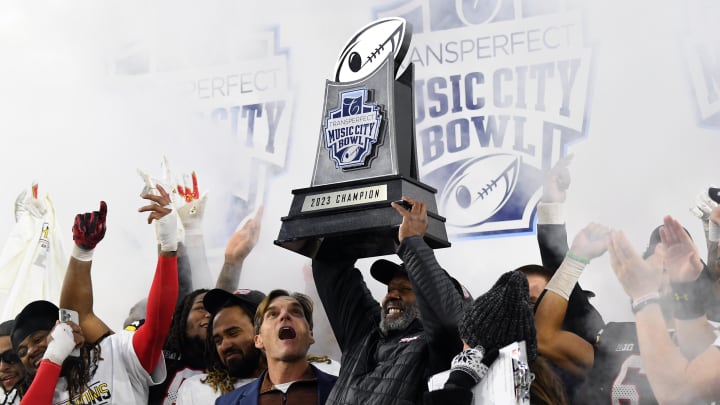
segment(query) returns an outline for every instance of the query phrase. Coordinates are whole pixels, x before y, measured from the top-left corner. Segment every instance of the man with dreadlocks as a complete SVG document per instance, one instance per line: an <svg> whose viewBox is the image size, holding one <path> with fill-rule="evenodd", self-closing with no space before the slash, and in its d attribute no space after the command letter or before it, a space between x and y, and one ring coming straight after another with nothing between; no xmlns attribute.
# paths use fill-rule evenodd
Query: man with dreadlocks
<svg viewBox="0 0 720 405"><path fill-rule="evenodd" d="M191 292L180 301L175 309L171 326L163 351L169 376L160 384L151 387L149 405L171 405L176 403L180 387L191 377L205 373L206 368L211 365L211 357L206 356L205 345L210 315L203 302L208 289L202 288ZM245 218L238 226L236 231L230 238L226 246L224 263L216 283L216 288L226 291L234 291L237 287L243 262L258 241L263 207L259 206L256 210Z"/></svg>
<svg viewBox="0 0 720 405"><path fill-rule="evenodd" d="M140 208L139 212L149 212L148 223L156 219L156 233L160 247L157 267L148 298L147 316L143 328L134 333L124 331L93 341L86 341L81 327L71 322L58 322L58 307L47 301L36 301L29 304L16 317L11 339L16 352L34 378L21 403L36 405L56 403L90 404L100 400L105 404L146 403L150 386L161 381L167 376L161 351L171 320L173 305L176 301L178 290L177 257L177 221L175 212L168 207L170 200L168 193L158 184L158 195L148 193L142 196L152 203ZM70 264L80 261L89 264L94 246L104 237L107 206L101 201L99 211L77 215L73 229L76 246ZM64 285L61 295L61 303L66 302L67 290ZM75 347L81 348L77 358L70 355Z"/></svg>
<svg viewBox="0 0 720 405"><path fill-rule="evenodd" d="M266 366L262 353L254 345L253 319L259 304L265 297L264 293L254 290L239 289L232 293L216 288L206 293L203 299L204 306L210 314L206 343L207 367L207 374L199 374L189 378L182 385L178 393L177 404L180 405L213 403L217 397L254 380Z"/></svg>

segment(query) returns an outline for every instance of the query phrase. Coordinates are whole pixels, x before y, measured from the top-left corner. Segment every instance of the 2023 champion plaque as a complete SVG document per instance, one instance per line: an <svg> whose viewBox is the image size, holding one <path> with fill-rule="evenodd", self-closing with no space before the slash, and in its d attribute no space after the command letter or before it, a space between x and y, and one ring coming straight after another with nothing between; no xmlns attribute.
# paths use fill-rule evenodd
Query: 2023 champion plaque
<svg viewBox="0 0 720 405"><path fill-rule="evenodd" d="M325 102L312 182L309 188L292 190L293 199L288 216L284 217L276 244L309 257L367 257L393 254L397 247L397 230L403 218L389 204L406 196L424 201L427 205L429 224L424 240L433 248L448 247L445 219L437 214L435 189L418 181L413 104L413 64L400 73L400 65L408 50L411 37L410 27L403 18L385 18L370 23L357 32L344 48L337 62L334 80L326 81Z"/></svg>

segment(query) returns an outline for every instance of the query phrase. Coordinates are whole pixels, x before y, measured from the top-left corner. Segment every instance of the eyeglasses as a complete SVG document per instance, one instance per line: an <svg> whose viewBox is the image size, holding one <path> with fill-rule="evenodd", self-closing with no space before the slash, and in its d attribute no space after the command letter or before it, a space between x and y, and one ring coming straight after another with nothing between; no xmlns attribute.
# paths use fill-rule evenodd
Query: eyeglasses
<svg viewBox="0 0 720 405"><path fill-rule="evenodd" d="M20 359L13 349L10 349L0 353L0 362L4 362L7 364L15 364L21 361L20 360Z"/></svg>

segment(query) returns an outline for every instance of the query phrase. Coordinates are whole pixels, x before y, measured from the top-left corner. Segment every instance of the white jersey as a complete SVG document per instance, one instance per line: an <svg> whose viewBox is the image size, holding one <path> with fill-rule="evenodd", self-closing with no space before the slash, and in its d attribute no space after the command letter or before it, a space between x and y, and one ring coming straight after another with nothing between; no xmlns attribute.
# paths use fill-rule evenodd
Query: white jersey
<svg viewBox="0 0 720 405"><path fill-rule="evenodd" d="M215 391L209 384L202 382L207 378L207 374L201 373L192 376L184 380L177 393L176 405L188 405L192 404L199 405L214 404L216 399L221 396L221 391ZM233 386L236 388L243 386L255 380L255 378L239 379Z"/></svg>
<svg viewBox="0 0 720 405"><path fill-rule="evenodd" d="M142 366L134 350L132 343L133 332L121 331L103 339L100 344L102 360L98 364L97 370L87 385L89 388L72 401L72 405L79 404L105 405L110 404L141 404L148 402L149 386L158 384L164 380L166 375L165 361L161 358L152 374L148 374ZM61 377L56 386L53 401L54 405L70 404L66 378Z"/></svg>
<svg viewBox="0 0 720 405"><path fill-rule="evenodd" d="M2 400L0 403L0 405L16 405L20 404L21 399L19 394L17 388L13 388L11 391L7 392L3 391L1 396Z"/></svg>
<svg viewBox="0 0 720 405"><path fill-rule="evenodd" d="M309 363L316 367L322 371L326 373L337 377L339 375L340 367L340 363L329 358L327 362L323 361L311 362Z"/></svg>

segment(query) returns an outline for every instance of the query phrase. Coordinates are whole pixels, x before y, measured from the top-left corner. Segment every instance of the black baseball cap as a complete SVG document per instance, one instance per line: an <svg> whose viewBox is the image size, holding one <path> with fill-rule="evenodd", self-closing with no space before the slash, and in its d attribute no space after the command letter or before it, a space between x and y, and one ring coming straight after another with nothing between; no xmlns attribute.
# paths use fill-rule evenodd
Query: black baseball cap
<svg viewBox="0 0 720 405"><path fill-rule="evenodd" d="M231 293L222 289L215 288L206 293L203 299L203 304L206 310L213 316L222 308L235 305L241 306L247 313L251 320L254 319L255 313L260 302L265 298L265 294L257 290L243 289L239 289Z"/></svg>
<svg viewBox="0 0 720 405"><path fill-rule="evenodd" d="M371 265L370 272L373 278L382 283L387 285L396 275L401 275L408 276L407 271L405 268L404 264L397 264L388 260L382 259L376 261Z"/></svg>
<svg viewBox="0 0 720 405"><path fill-rule="evenodd" d="M408 276L408 274L404 264L397 264L391 261L383 259L379 259L371 265L370 272L373 278L382 283L387 285L395 276L400 275ZM457 280L448 274L451 280L461 297L462 303L472 303L473 298L469 291Z"/></svg>
<svg viewBox="0 0 720 405"><path fill-rule="evenodd" d="M48 301L41 300L32 302L24 307L14 320L15 324L11 333L11 340L14 350L18 348L23 339L35 332L41 330L45 330L50 331L54 326L59 318L59 308L54 304Z"/></svg>

